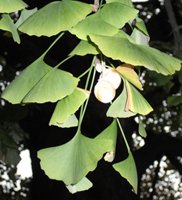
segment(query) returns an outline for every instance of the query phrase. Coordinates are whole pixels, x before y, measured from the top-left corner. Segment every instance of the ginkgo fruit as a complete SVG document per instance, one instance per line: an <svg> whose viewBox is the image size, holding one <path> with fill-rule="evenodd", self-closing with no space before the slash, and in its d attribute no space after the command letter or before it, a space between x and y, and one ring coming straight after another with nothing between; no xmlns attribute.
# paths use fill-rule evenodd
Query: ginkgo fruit
<svg viewBox="0 0 182 200"><path fill-rule="evenodd" d="M113 85L113 84L108 81L104 80L99 80L95 86L94 89L94 93L96 97L99 101L103 103L107 103L111 102L114 98L116 94L116 91Z"/></svg>

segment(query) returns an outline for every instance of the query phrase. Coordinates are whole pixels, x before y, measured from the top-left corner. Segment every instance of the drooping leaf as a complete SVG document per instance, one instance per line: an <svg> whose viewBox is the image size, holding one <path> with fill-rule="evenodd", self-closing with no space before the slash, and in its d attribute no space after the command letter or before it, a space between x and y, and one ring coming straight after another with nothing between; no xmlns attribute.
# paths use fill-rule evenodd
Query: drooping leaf
<svg viewBox="0 0 182 200"><path fill-rule="evenodd" d="M93 186L92 182L87 178L85 176L82 180L81 178L81 182L80 180L77 184L73 185L70 185L66 186L70 193L74 194L74 193L87 190L91 188Z"/></svg>
<svg viewBox="0 0 182 200"><path fill-rule="evenodd" d="M180 70L182 62L182 61L178 59L168 55L156 49L149 47L145 45L141 45L135 44L131 42L127 39L125 38L117 37L111 36L113 37L106 36L90 35L91 40L95 43L98 47L106 56L116 60L120 60L123 62L131 64L137 66L143 66L149 69L165 75L172 74L177 70Z"/></svg>
<svg viewBox="0 0 182 200"><path fill-rule="evenodd" d="M106 0L107 3L118 2L129 6L133 6L132 3L132 1L130 0Z"/></svg>
<svg viewBox="0 0 182 200"><path fill-rule="evenodd" d="M117 131L116 122L111 123L103 132L93 139L87 137L81 134L79 130L72 140L63 145L48 148L38 151L38 157L41 161L40 163L41 167L45 172L51 179L61 180L67 185L74 185L78 183L89 171L93 171L96 167L98 162L102 157L104 153L110 150L113 144L113 140L112 139L113 135ZM104 137L107 135L110 135L109 139Z"/></svg>
<svg viewBox="0 0 182 200"><path fill-rule="evenodd" d="M58 102L53 114L49 123L49 125L55 125L59 126L68 120L68 119L72 121L69 122L73 122L72 120L74 120L73 116L69 119L69 117L76 112L79 108L89 96L89 92L79 88L76 88L73 92L73 93L63 99Z"/></svg>
<svg viewBox="0 0 182 200"><path fill-rule="evenodd" d="M142 90L143 90L142 85L139 79L138 75L130 65L124 64L120 66L115 69L126 79L139 89Z"/></svg>
<svg viewBox="0 0 182 200"><path fill-rule="evenodd" d="M136 44L147 45L148 45L150 39L149 36L146 35L142 32L135 28L134 29L131 35L131 36L134 40Z"/></svg>
<svg viewBox="0 0 182 200"><path fill-rule="evenodd" d="M119 29L106 22L102 19L98 13L96 13L89 16L82 21L80 22L70 30L71 33L75 35L79 38L83 40L88 40L88 35L91 34L95 34L108 36L112 36L119 32Z"/></svg>
<svg viewBox="0 0 182 200"><path fill-rule="evenodd" d="M126 23L135 18L138 12L139 11L130 6L128 6L125 4L124 4L117 2L112 2L114 3L109 3L104 5L102 9L100 10L99 14L102 19L106 22L117 28L122 28Z"/></svg>
<svg viewBox="0 0 182 200"><path fill-rule="evenodd" d="M10 32L11 33L14 40L16 42L19 44L20 42L20 38L18 34L18 32L14 23L13 22L13 21L8 14L3 14L3 16L1 20L0 21L0 29L6 31Z"/></svg>
<svg viewBox="0 0 182 200"><path fill-rule="evenodd" d="M26 9L22 10L21 14L19 18L16 22L15 25L17 28L25 21L32 15L37 11L37 8L33 8L35 9L28 10Z"/></svg>
<svg viewBox="0 0 182 200"><path fill-rule="evenodd" d="M65 31L76 25L79 21L83 20L92 10L92 6L89 4L84 3L77 1L68 0L64 0L60 1L55 1L48 4L39 10L25 21L20 27L19 30L29 35L44 36L52 36L57 34L62 31Z"/></svg>
<svg viewBox="0 0 182 200"><path fill-rule="evenodd" d="M127 179L127 180L133 188L134 192L137 193L138 181L137 172L135 162L133 156L131 152L130 151L128 156L126 160L125 158L125 160L115 164L113 166L116 171L120 173L120 175L126 179Z"/></svg>
<svg viewBox="0 0 182 200"><path fill-rule="evenodd" d="M87 41L81 40L79 43L73 50L70 54L71 55L73 55L84 56L88 54L92 54L95 55L99 53L94 45Z"/></svg>
<svg viewBox="0 0 182 200"><path fill-rule="evenodd" d="M127 80L126 83L127 99L126 110L129 110L135 113L140 113L138 114L146 115L152 111L153 111L152 107L150 105L143 96L139 93L135 87L131 85Z"/></svg>
<svg viewBox="0 0 182 200"><path fill-rule="evenodd" d="M177 106L181 104L182 104L182 95L176 95L174 96L170 96L167 98L167 102L169 106Z"/></svg>
<svg viewBox="0 0 182 200"><path fill-rule="evenodd" d="M1 0L0 3L0 13L9 13L17 11L23 9L28 6L28 5L21 0L12 0L14 1L10 0Z"/></svg>
<svg viewBox="0 0 182 200"><path fill-rule="evenodd" d="M138 132L142 137L146 138L147 136L147 132L146 131L143 123L142 120L139 119L139 125Z"/></svg>
<svg viewBox="0 0 182 200"><path fill-rule="evenodd" d="M116 100L112 103L108 110L106 114L108 117L119 118L128 118L135 115L137 114L128 110L127 112L126 108L127 100L127 95L126 88L125 84L124 84L122 93L118 96Z"/></svg>
<svg viewBox="0 0 182 200"><path fill-rule="evenodd" d="M12 104L25 103L37 102L38 103L51 102L55 102L59 100L72 93L76 87L78 83L79 79L75 78L69 73L59 69L53 68L48 65L44 62L44 56L41 56L24 70L23 70L21 74L17 76L9 86L5 90L2 95L2 97L12 103Z"/></svg>

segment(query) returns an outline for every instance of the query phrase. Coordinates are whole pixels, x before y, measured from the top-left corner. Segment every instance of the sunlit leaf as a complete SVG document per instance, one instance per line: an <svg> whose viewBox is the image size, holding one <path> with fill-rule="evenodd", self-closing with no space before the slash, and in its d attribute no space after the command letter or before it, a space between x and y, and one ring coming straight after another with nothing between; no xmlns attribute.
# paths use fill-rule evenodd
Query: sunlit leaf
<svg viewBox="0 0 182 200"><path fill-rule="evenodd" d="M74 185L78 183L89 171L93 171L96 167L98 162L102 157L104 153L109 151L113 144L113 139L112 141L113 135L117 130L117 125L115 121L110 125L101 133L93 139L87 137L83 135L78 131L76 135L70 141L63 145L48 148L38 151L38 157L41 161L40 163L41 167L45 172L51 179L61 180L67 185ZM108 134L110 136L105 138Z"/></svg>
<svg viewBox="0 0 182 200"><path fill-rule="evenodd" d="M146 136L147 138L147 132L146 131L143 123L142 120L139 120L139 126L138 131L141 136L145 138Z"/></svg>
<svg viewBox="0 0 182 200"><path fill-rule="evenodd" d="M112 36L119 32L119 30L115 27L108 23L103 20L98 13L91 15L84 19L84 20L80 22L70 30L71 33L76 35L79 38L83 40L87 40L89 34L95 34L108 36Z"/></svg>
<svg viewBox="0 0 182 200"><path fill-rule="evenodd" d="M136 44L147 45L148 45L150 39L149 36L146 35L142 32L135 28L134 28L132 33L131 36L134 40Z"/></svg>
<svg viewBox="0 0 182 200"><path fill-rule="evenodd" d="M95 46L89 42L87 41L81 40L80 42L73 50L70 54L70 55L74 55L83 56L88 54L92 54L95 55L99 53Z"/></svg>
<svg viewBox="0 0 182 200"><path fill-rule="evenodd" d="M86 17L92 10L92 8L91 4L88 4L77 1L70 1L64 0L62 1L55 1L48 4L39 10L25 21L20 27L19 30L29 35L43 36L50 36L55 35L62 31L65 31L69 29L75 25L80 21Z"/></svg>
<svg viewBox="0 0 182 200"><path fill-rule="evenodd" d="M25 10L22 10L21 14L18 20L16 21L15 26L18 27L27 19L37 11L37 8L33 8L35 9L28 10L24 9Z"/></svg>
<svg viewBox="0 0 182 200"><path fill-rule="evenodd" d="M115 69L125 78L136 87L141 90L143 90L142 85L139 79L138 75L130 65L124 64L120 66Z"/></svg>
<svg viewBox="0 0 182 200"><path fill-rule="evenodd" d="M132 3L132 1L130 0L106 0L107 3L118 2L129 6L133 6Z"/></svg>
<svg viewBox="0 0 182 200"><path fill-rule="evenodd" d="M131 85L127 80L126 83L127 99L126 110L129 110L135 113L140 113L138 114L146 115L152 111L153 111L152 107L150 105L143 96L139 93L135 87Z"/></svg>
<svg viewBox="0 0 182 200"><path fill-rule="evenodd" d="M67 120L62 123L56 122L55 120L55 123L50 124L53 125L57 126L61 128L67 128L74 127L78 126L78 120L76 116L74 115L76 114L73 114L69 116Z"/></svg>
<svg viewBox="0 0 182 200"><path fill-rule="evenodd" d="M177 70L180 70L182 62L182 61L178 59L168 55L156 49L149 47L145 45L141 45L135 44L131 42L125 38L117 37L111 36L113 37L106 36L90 35L91 40L92 40L105 55L112 58L113 59L117 60L137 66L143 66L149 69L165 75L172 74Z"/></svg>
<svg viewBox="0 0 182 200"><path fill-rule="evenodd" d="M44 62L43 58L45 57L41 56L24 70L23 70L21 74L16 77L12 82L5 90L2 95L2 99L3 98L14 104L21 103L26 103L35 102L39 103L50 102L55 102L59 100L72 93L76 87L78 83L79 79L75 78L69 73L59 69L53 68L48 65Z"/></svg>
<svg viewBox="0 0 182 200"><path fill-rule="evenodd" d="M137 114L128 110L127 112L126 110L127 98L127 94L125 84L124 85L122 93L117 97L117 98L111 105L108 110L106 115L109 117L118 118L127 118L135 115Z"/></svg>
<svg viewBox="0 0 182 200"><path fill-rule="evenodd" d="M133 188L134 192L137 193L137 189L138 185L137 187L138 181L137 172L135 162L133 156L131 152L129 152L129 154L127 158L128 159L124 159L126 160L120 162L113 165L114 169L120 173L120 175L126 179L127 179L127 180Z"/></svg>
<svg viewBox="0 0 182 200"><path fill-rule="evenodd" d="M9 13L17 11L25 8L26 6L27 8L27 4L25 3L21 0L1 0L0 3L0 13Z"/></svg>
<svg viewBox="0 0 182 200"><path fill-rule="evenodd" d="M49 125L54 125L61 126L62 123L66 122L71 115L75 113L84 102L89 96L89 92L79 88L76 88L73 93L63 99L58 102L53 114L49 123ZM75 120L73 118L73 117L68 120ZM71 122L73 121L69 121Z"/></svg>
<svg viewBox="0 0 182 200"><path fill-rule="evenodd" d="M0 29L6 31L10 32L11 33L14 40L16 42L19 44L20 42L20 38L18 34L18 32L14 23L13 22L13 21L8 14L3 14L3 16L1 20L0 21Z"/></svg>
<svg viewBox="0 0 182 200"><path fill-rule="evenodd" d="M104 5L102 9L100 10L99 14L102 19L113 26L117 27L118 28L122 28L126 23L135 18L138 12L138 10L134 9L134 8L118 2L112 2L114 3L109 3Z"/></svg>
<svg viewBox="0 0 182 200"><path fill-rule="evenodd" d="M81 182L80 180L77 184L73 185L70 185L66 186L70 193L74 194L74 193L87 190L91 188L93 186L92 182L87 178L85 176L82 180L81 178Z"/></svg>

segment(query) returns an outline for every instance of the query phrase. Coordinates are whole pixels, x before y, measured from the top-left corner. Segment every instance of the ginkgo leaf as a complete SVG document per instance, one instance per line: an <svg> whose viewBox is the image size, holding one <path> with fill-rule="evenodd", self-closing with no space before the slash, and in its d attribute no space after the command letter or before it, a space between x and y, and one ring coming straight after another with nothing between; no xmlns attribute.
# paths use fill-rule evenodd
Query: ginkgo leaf
<svg viewBox="0 0 182 200"><path fill-rule="evenodd" d="M69 116L67 120L62 123L56 122L58 121L53 122L52 121L50 125L54 125L59 127L62 128L66 128L77 127L78 125L78 120L76 116L74 115L76 114L73 114Z"/></svg>
<svg viewBox="0 0 182 200"><path fill-rule="evenodd" d="M27 10L25 9L21 11L21 14L19 18L16 22L15 25L17 28L25 21L32 15L37 11L37 8L33 8L35 9Z"/></svg>
<svg viewBox="0 0 182 200"><path fill-rule="evenodd" d="M9 13L17 11L23 9L28 6L26 3L21 0L12 0L14 1L10 0L1 0L0 3L0 13Z"/></svg>
<svg viewBox="0 0 182 200"><path fill-rule="evenodd" d="M124 64L120 66L115 69L126 79L139 89L142 90L143 90L142 85L139 79L138 75L130 65L126 64Z"/></svg>
<svg viewBox="0 0 182 200"><path fill-rule="evenodd" d="M118 2L129 6L133 6L132 3L132 1L130 0L106 0L107 3Z"/></svg>
<svg viewBox="0 0 182 200"><path fill-rule="evenodd" d="M103 54L116 60L120 60L123 62L131 64L135 66L143 66L149 69L165 75L172 74L177 70L180 70L182 63L182 61L178 59L164 53L158 50L145 45L139 45L129 41L128 39L120 37L116 37L112 36L113 37L106 36L90 35L90 37L91 41L95 43L101 51Z"/></svg>
<svg viewBox="0 0 182 200"><path fill-rule="evenodd" d="M29 35L44 36L52 36L57 34L62 31L65 31L76 25L79 21L83 20L91 11L92 13L92 8L91 4L88 4L77 1L65 0L61 0L63 1L55 1L48 4L39 10L25 21L20 27L19 30Z"/></svg>
<svg viewBox="0 0 182 200"><path fill-rule="evenodd" d="M58 102L53 114L49 123L49 125L57 125L59 126L66 121L67 121L70 116L75 113L84 102L89 96L89 92L85 90L78 88L76 88L73 92L73 93L63 99Z"/></svg>
<svg viewBox="0 0 182 200"><path fill-rule="evenodd" d="M124 4L117 2L112 2L114 3L109 3L104 5L102 9L100 10L99 15L102 19L113 26L117 27L118 28L122 28L126 23L135 18L138 12L139 11L130 6L128 6Z"/></svg>
<svg viewBox="0 0 182 200"><path fill-rule="evenodd" d="M73 138L73 139L65 144L59 146L43 149L38 151L38 157L41 161L40 163L41 167L45 172L49 178L58 180L62 180L66 185L74 185L78 183L89 171L93 171L96 167L98 162L102 157L104 153L111 149L111 147L113 144L113 135L117 129L117 125L115 121L112 123L96 137L92 139L82 135L79 130ZM109 137L105 138L106 135L109 135Z"/></svg>
<svg viewBox="0 0 182 200"><path fill-rule="evenodd" d="M125 160L115 164L113 166L116 171L120 173L120 175L126 179L127 179L127 180L133 188L134 192L137 193L138 181L137 172L135 162L133 156L131 152L130 151L128 156L126 160L125 158Z"/></svg>
<svg viewBox="0 0 182 200"><path fill-rule="evenodd" d="M106 22L102 19L98 13L96 13L87 17L82 21L80 22L70 30L71 33L75 35L79 38L83 40L88 40L88 35L91 34L95 34L108 36L112 36L119 32L119 29Z"/></svg>
<svg viewBox="0 0 182 200"><path fill-rule="evenodd" d="M126 111L127 97L126 87L125 84L124 84L122 93L118 96L116 100L112 103L108 110L106 114L108 117L119 118L128 118L132 116L136 115L136 113L132 112L128 110L129 111Z"/></svg>
<svg viewBox="0 0 182 200"><path fill-rule="evenodd" d="M131 36L134 40L136 44L147 45L149 44L150 37L145 34L139 30L135 28L134 28L132 33Z"/></svg>
<svg viewBox="0 0 182 200"><path fill-rule="evenodd" d="M50 102L55 102L59 100L72 93L76 87L78 83L79 79L75 78L69 73L59 69L53 68L48 65L44 62L44 56L41 56L35 61L25 69L21 73L21 74L16 77L12 82L5 90L2 95L2 99L3 98L14 104L23 103L28 103L35 102L39 103Z"/></svg>
<svg viewBox="0 0 182 200"><path fill-rule="evenodd" d="M85 176L82 180L81 178L81 182L80 180L77 184L73 185L70 185L66 186L70 193L74 194L74 193L87 190L91 188L93 186L92 182L87 178Z"/></svg>
<svg viewBox="0 0 182 200"><path fill-rule="evenodd" d="M95 55L99 53L95 46L89 42L87 41L81 40L79 43L73 50L70 54L70 55L74 55L83 56L88 54L92 54Z"/></svg>
<svg viewBox="0 0 182 200"><path fill-rule="evenodd" d="M145 138L147 136L147 132L146 131L143 123L142 120L139 119L139 125L138 132L141 136Z"/></svg>
<svg viewBox="0 0 182 200"><path fill-rule="evenodd" d="M18 32L14 23L13 22L13 21L8 14L4 14L3 13L2 18L0 21L0 29L6 31L7 31L11 33L14 40L16 42L19 44L20 42L20 38L18 34Z"/></svg>
<svg viewBox="0 0 182 200"><path fill-rule="evenodd" d="M126 110L129 110L135 113L140 113L138 114L146 115L150 113L150 112L154 110L153 109L143 96L139 93L135 87L131 85L127 80L126 83L127 99Z"/></svg>
<svg viewBox="0 0 182 200"><path fill-rule="evenodd" d="M141 18L137 17L136 19L136 23L135 26L147 36L149 36L147 29L145 25L145 23Z"/></svg>

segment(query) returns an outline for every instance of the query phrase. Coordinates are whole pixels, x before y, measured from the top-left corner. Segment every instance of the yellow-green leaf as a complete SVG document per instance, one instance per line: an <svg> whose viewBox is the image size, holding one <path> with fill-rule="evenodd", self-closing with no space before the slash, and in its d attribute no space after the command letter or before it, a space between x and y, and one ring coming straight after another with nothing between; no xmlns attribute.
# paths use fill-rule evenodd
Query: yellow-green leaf
<svg viewBox="0 0 182 200"><path fill-rule="evenodd" d="M0 0L0 13L9 13L17 11L23 9L28 6L28 5L21 0Z"/></svg>

